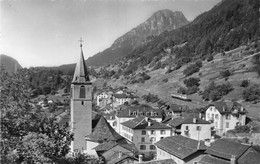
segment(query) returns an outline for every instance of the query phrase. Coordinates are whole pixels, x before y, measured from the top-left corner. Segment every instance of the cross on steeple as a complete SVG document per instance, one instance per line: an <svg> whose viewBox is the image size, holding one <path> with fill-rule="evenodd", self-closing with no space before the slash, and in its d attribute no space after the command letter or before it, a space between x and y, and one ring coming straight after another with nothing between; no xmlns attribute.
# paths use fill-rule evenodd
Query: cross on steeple
<svg viewBox="0 0 260 164"><path fill-rule="evenodd" d="M79 41L80 43L80 47L82 47L82 42L84 42L84 40L82 38L81 36Z"/></svg>

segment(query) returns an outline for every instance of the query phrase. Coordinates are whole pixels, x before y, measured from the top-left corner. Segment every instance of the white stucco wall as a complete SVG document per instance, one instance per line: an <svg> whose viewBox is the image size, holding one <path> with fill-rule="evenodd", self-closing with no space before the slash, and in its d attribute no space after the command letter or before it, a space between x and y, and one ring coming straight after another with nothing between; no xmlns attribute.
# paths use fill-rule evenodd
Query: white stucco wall
<svg viewBox="0 0 260 164"><path fill-rule="evenodd" d="M188 137L195 140L201 140L210 139L211 137L211 124L182 124L181 129L181 135L186 136L184 137ZM186 128L187 125L188 127L188 136L185 134ZM197 131L197 126L200 126L200 131Z"/></svg>

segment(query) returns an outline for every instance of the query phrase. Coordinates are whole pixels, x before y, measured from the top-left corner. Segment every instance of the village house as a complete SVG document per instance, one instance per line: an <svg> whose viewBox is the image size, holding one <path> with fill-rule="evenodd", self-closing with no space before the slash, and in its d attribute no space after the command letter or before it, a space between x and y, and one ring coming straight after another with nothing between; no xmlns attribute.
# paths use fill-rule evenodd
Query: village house
<svg viewBox="0 0 260 164"><path fill-rule="evenodd" d="M116 129L116 125L117 125L115 117L116 113L115 111L111 111L113 112L105 113L103 115L107 121L113 129Z"/></svg>
<svg viewBox="0 0 260 164"><path fill-rule="evenodd" d="M104 153L112 149L113 147L114 153L115 153L120 151L129 156L134 156L135 153L138 153L138 149L136 149L135 145L128 141L123 137L116 132L110 125L102 115L99 120L92 133L91 134L86 136L86 143L85 141L86 147L86 151L84 151L90 155L99 156L100 156Z"/></svg>
<svg viewBox="0 0 260 164"><path fill-rule="evenodd" d="M119 109L123 109L121 110L117 109L116 120L117 124L116 131L120 134L122 135L121 130L122 129L121 124L122 123L140 116L143 116L148 117L159 122L163 121L162 120L162 114L160 109L156 109L151 107L152 106L144 105L139 105L137 106L123 106Z"/></svg>
<svg viewBox="0 0 260 164"><path fill-rule="evenodd" d="M119 93L121 94L113 94L113 106L116 107L120 105L122 105L126 103L126 102L130 102L131 99L124 93Z"/></svg>
<svg viewBox="0 0 260 164"><path fill-rule="evenodd" d="M208 121L206 121L197 117L193 117L189 116L185 117L173 118L167 122L165 122L173 128L173 135L180 135L196 140L201 140L210 139L211 137L211 123Z"/></svg>
<svg viewBox="0 0 260 164"><path fill-rule="evenodd" d="M236 126L241 125L245 125L246 119L246 115L247 111L244 109L242 105L236 102L225 102L221 101L223 102L216 102L212 104L210 104L206 111L205 115L205 119L212 122L212 125L216 134L221 135L225 134L228 130L234 129Z"/></svg>
<svg viewBox="0 0 260 164"><path fill-rule="evenodd" d="M162 123L158 122L147 117L141 116L137 117L137 118L129 120L120 124L122 125L121 133L124 137L135 144L140 153L141 153L146 157L153 157L156 152L156 149L154 145L155 142L166 137L171 136L171 127Z"/></svg>
<svg viewBox="0 0 260 164"><path fill-rule="evenodd" d="M199 141L195 140L179 135L175 136L173 136L167 137L155 143L157 149L156 157L157 155L157 160L168 159L172 159L178 164L194 164L200 160L202 160L201 159L205 153L206 147L203 141Z"/></svg>
<svg viewBox="0 0 260 164"><path fill-rule="evenodd" d="M260 160L260 153L253 149L251 146L243 144L233 141L225 139L220 139L212 143L210 147L208 147L206 151L207 155L204 155L202 159L197 163L201 164L228 164L258 164Z"/></svg>

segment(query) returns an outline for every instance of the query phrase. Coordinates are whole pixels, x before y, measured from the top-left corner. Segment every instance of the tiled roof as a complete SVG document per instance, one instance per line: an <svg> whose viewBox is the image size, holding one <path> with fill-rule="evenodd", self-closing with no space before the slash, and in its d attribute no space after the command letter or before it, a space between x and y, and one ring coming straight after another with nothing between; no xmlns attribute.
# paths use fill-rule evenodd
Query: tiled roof
<svg viewBox="0 0 260 164"><path fill-rule="evenodd" d="M207 148L206 153L219 157L224 159L228 159L229 160L234 154L238 159L248 148L249 150L249 146L241 144L241 143L236 142L225 139L219 139L212 143L210 147Z"/></svg>
<svg viewBox="0 0 260 164"><path fill-rule="evenodd" d="M151 118L161 118L162 116L162 114L160 109L155 109L150 106L143 105L139 105L137 106L128 106L124 109L118 112L117 117L128 117L133 118L139 116L145 116Z"/></svg>
<svg viewBox="0 0 260 164"><path fill-rule="evenodd" d="M206 147L203 141L199 141L195 140L179 135L175 136L173 136L164 138L161 140L155 143L156 146L181 159L183 159L187 157L200 150L202 150L202 151L206 149Z"/></svg>
<svg viewBox="0 0 260 164"><path fill-rule="evenodd" d="M184 108L180 105L174 104L170 104L172 105L169 105L169 109L168 110L175 112L182 112L182 108Z"/></svg>
<svg viewBox="0 0 260 164"><path fill-rule="evenodd" d="M115 94L113 95L114 97L119 99L128 98L128 96L127 95L123 93L124 94Z"/></svg>
<svg viewBox="0 0 260 164"><path fill-rule="evenodd" d="M121 152L122 153L120 158L119 156L119 152L114 152L114 151L110 153L109 152L107 156L104 156L106 163L107 164L115 164L122 163L122 161L129 159L132 161L138 161L138 159L132 156L125 154Z"/></svg>
<svg viewBox="0 0 260 164"><path fill-rule="evenodd" d="M209 105L211 106L215 106L215 107L221 114L228 113L229 113L236 109L239 110L237 111L243 113L247 113L247 112L243 107L242 105L236 102L230 102L218 101L220 102L215 102Z"/></svg>
<svg viewBox="0 0 260 164"><path fill-rule="evenodd" d="M116 141L122 138L124 138L118 134L110 125L102 115L94 130L91 135L85 136L89 139L93 141L108 141L112 140Z"/></svg>
<svg viewBox="0 0 260 164"><path fill-rule="evenodd" d="M253 149L254 148L249 148L238 160L238 164L259 164L260 162L260 153Z"/></svg>
<svg viewBox="0 0 260 164"><path fill-rule="evenodd" d="M202 164L230 164L230 161L226 160L211 156L212 155L206 155L197 163Z"/></svg>
<svg viewBox="0 0 260 164"><path fill-rule="evenodd" d="M145 162L146 161L142 162L138 163L140 164L178 164L172 159L162 159L164 160L159 160L147 161Z"/></svg>
<svg viewBox="0 0 260 164"><path fill-rule="evenodd" d="M212 124L208 121L204 120L197 117L181 117L177 118L173 118L172 120L168 121L168 124L173 127L176 127L182 124ZM196 118L196 120L194 123L194 118Z"/></svg>
<svg viewBox="0 0 260 164"><path fill-rule="evenodd" d="M92 149L95 149L97 151L106 151L112 148L117 145L119 144L115 141L107 141L109 142L104 142L100 144L94 148Z"/></svg>
<svg viewBox="0 0 260 164"><path fill-rule="evenodd" d="M129 128L134 129L171 129L171 127L167 126L167 125L148 118L147 117L147 121L145 117L141 116L142 117L138 117L134 119L121 123L123 125ZM149 123L150 121L150 127L149 125L148 121Z"/></svg>

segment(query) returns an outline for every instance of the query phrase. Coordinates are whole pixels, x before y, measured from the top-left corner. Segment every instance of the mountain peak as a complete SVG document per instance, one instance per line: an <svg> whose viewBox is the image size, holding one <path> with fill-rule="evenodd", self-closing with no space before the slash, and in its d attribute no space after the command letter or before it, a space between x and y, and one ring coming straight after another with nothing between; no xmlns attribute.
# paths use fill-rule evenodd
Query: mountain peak
<svg viewBox="0 0 260 164"><path fill-rule="evenodd" d="M115 40L111 47L100 53L88 59L87 62L90 65L101 65L108 64L112 62L115 62L116 60L124 57L135 48L139 46L148 42L151 38L160 34L165 31L170 31L178 28L189 23L181 11L176 11L174 12L168 9L163 9L165 10L160 10L152 14L152 16L145 21L122 36ZM105 58L106 60L103 59Z"/></svg>

